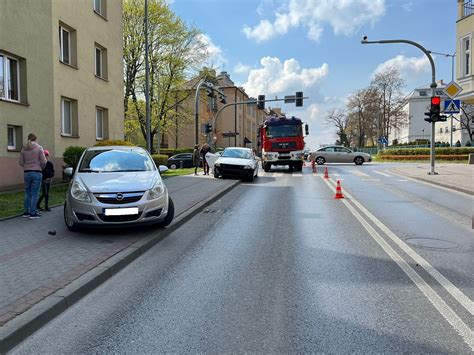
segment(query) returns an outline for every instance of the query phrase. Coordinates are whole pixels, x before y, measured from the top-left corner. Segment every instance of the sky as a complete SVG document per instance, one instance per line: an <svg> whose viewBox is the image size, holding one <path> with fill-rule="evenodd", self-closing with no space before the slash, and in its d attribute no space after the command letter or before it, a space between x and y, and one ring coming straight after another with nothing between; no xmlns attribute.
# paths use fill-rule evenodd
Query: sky
<svg viewBox="0 0 474 355"><path fill-rule="evenodd" d="M202 33L201 40L208 44L209 58L207 65L211 65L219 71L227 71L233 81L239 86L243 86L250 96L266 95L266 99L291 95L302 90L307 97L302 108L296 108L294 104L272 103L271 107L280 107L287 115L299 117L310 125L310 136L305 140L310 148L316 148L323 144L335 143L335 127L328 126L324 119L327 111L334 107L343 107L348 95L369 85L374 73L388 66L396 66L406 83L404 91L408 93L415 88L429 84L431 80L431 68L425 55L418 48L404 44L381 44L361 45L360 40L365 34L369 40L390 39L408 39L419 43L432 52L451 54L455 53L457 4L456 0L168 0L169 7L189 25L197 27ZM451 81L452 61L450 57L435 54L436 80Z"/></svg>

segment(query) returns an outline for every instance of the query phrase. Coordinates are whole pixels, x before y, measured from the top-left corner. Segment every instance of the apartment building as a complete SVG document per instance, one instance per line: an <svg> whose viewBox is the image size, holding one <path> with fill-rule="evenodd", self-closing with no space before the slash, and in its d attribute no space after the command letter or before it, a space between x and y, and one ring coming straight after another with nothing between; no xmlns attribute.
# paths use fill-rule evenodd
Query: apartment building
<svg viewBox="0 0 474 355"><path fill-rule="evenodd" d="M90 146L103 139L123 139L122 1L110 0L1 0L0 5L0 118L0 188L22 184L23 174L18 164L19 152L28 134L32 132L38 136L38 142L49 151L55 162L57 176L61 176L62 154L67 146Z"/></svg>
<svg viewBox="0 0 474 355"><path fill-rule="evenodd" d="M206 90L202 89L199 95L199 143L208 142L217 147L237 146L253 148L257 149L257 130L258 126L263 120L266 114L264 110L258 110L256 104L242 104L230 106L226 108L219 114L212 132L207 136L203 129L204 123L213 123L213 118L217 112L224 104L219 101L218 97L212 98L207 96ZM175 131L166 133L162 140L162 147L179 148L191 148L194 144L194 140L195 124L193 119L192 121L175 128ZM226 103L240 103L249 101L251 99L242 87L236 86L227 72L223 71L218 76L215 84L226 96ZM187 100L182 109L194 112L195 100L194 94ZM228 133L235 135L228 138Z"/></svg>
<svg viewBox="0 0 474 355"><path fill-rule="evenodd" d="M456 73L457 83L461 86L463 90L457 98L468 104L474 104L474 61L472 53L472 42L474 35L474 0L458 0L458 19L456 25L456 51L457 55L456 62Z"/></svg>

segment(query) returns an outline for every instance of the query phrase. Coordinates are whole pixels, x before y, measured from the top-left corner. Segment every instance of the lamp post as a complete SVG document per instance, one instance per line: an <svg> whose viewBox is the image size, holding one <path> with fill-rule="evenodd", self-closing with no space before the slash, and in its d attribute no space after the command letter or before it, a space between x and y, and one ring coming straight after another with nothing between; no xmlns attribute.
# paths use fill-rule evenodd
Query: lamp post
<svg viewBox="0 0 474 355"><path fill-rule="evenodd" d="M432 81L430 85L431 91L431 97L435 97L435 89L437 86L435 78L435 65L429 51L422 46L416 42L408 40L402 39L388 40L368 41L365 35L361 41L361 44L385 44L402 43L412 45L420 49L428 58L431 66L432 72ZM436 175L435 168L435 122L431 122L431 132L430 155L430 171L427 173L430 175Z"/></svg>
<svg viewBox="0 0 474 355"><path fill-rule="evenodd" d="M146 111L146 134L147 150L151 155L151 130L150 109L149 85L149 61L148 56L149 58L148 52L149 48L148 47L148 0L145 0L145 16L144 20L145 48L145 89Z"/></svg>

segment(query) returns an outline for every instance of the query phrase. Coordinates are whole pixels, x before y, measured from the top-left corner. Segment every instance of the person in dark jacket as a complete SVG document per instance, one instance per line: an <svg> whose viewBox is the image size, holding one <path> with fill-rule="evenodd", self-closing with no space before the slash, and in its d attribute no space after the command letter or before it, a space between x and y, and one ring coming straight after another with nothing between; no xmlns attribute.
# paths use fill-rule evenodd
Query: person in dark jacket
<svg viewBox="0 0 474 355"><path fill-rule="evenodd" d="M201 148L200 153L202 157L204 173L204 175L209 175L209 166L206 159L206 155L209 151L210 153L210 148L208 144L206 143L205 142Z"/></svg>
<svg viewBox="0 0 474 355"><path fill-rule="evenodd" d="M43 210L40 206L44 197L45 202L45 206L44 211L51 211L48 205L49 201L49 194L51 182L53 177L55 173L53 164L50 160L50 158L48 150L44 150L44 153L47 160L46 165L42 171L42 176L41 195L38 200L37 207L38 210Z"/></svg>
<svg viewBox="0 0 474 355"><path fill-rule="evenodd" d="M194 146L193 155L193 165L195 169L195 173L193 174L198 175L197 170L199 166L200 160L200 153L199 146L197 145Z"/></svg>

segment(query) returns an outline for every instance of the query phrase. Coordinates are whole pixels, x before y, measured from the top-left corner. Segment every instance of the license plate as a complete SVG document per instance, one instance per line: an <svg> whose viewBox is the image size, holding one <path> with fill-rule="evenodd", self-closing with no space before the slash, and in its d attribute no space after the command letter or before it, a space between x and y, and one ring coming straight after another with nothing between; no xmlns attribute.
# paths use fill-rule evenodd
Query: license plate
<svg viewBox="0 0 474 355"><path fill-rule="evenodd" d="M131 215L135 215L139 213L138 208L139 207L133 207L129 208L123 208L109 209L105 209L104 214L107 216L118 216Z"/></svg>

